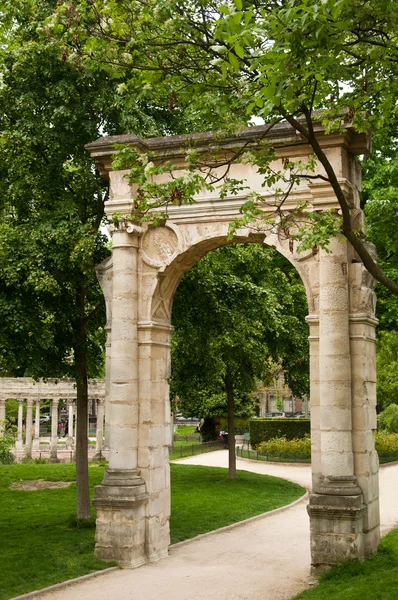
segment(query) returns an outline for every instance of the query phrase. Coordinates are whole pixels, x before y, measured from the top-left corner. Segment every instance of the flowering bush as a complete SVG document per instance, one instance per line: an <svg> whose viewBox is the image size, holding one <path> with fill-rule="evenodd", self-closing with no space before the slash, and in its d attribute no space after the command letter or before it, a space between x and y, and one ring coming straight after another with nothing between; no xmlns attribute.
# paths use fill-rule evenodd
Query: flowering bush
<svg viewBox="0 0 398 600"><path fill-rule="evenodd" d="M311 440L308 434L303 438L297 438L290 440L283 436L278 438L273 438L265 442L261 442L257 448L258 453L286 457L307 458L311 458ZM398 433L389 433L385 431L380 431L375 434L375 446L377 451L381 458L386 455L397 455L398 460Z"/></svg>
<svg viewBox="0 0 398 600"><path fill-rule="evenodd" d="M257 447L257 451L262 454L280 455L286 457L298 456L302 458L309 458L311 455L311 441L310 437L307 433L303 438L296 438L289 440L284 436L277 438L273 438L267 441L260 443Z"/></svg>
<svg viewBox="0 0 398 600"><path fill-rule="evenodd" d="M398 454L398 433L389 433L386 431L380 431L375 434L375 446L377 451L380 456L387 454Z"/></svg>

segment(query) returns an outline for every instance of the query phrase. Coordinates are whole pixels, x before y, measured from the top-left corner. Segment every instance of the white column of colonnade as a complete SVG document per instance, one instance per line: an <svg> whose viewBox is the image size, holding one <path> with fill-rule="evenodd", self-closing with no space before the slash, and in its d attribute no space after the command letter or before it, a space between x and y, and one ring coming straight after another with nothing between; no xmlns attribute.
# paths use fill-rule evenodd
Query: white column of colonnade
<svg viewBox="0 0 398 600"><path fill-rule="evenodd" d="M23 448L23 404L24 400L22 399L18 399L18 410L17 431L17 438L15 446L17 450L22 450Z"/></svg>
<svg viewBox="0 0 398 600"><path fill-rule="evenodd" d="M68 428L66 434L66 447L69 449L73 449L74 445L74 433L73 429L74 415L74 403L72 399L68 399L66 405L67 403L68 419Z"/></svg>
<svg viewBox="0 0 398 600"><path fill-rule="evenodd" d="M51 399L51 430L50 453L50 457L49 461L52 463L59 462L57 453L58 439L58 411L59 399Z"/></svg>
<svg viewBox="0 0 398 600"><path fill-rule="evenodd" d="M32 440L33 418L33 399L29 397L26 401L26 419L25 426L26 424L25 431L25 452L27 457L31 457L32 449Z"/></svg>
<svg viewBox="0 0 398 600"><path fill-rule="evenodd" d="M94 501L97 511L97 520L95 553L97 557L118 559L123 566L136 567L146 562L146 552L145 543L146 537L145 504L147 497L145 482L137 468L138 424L138 332L137 328L138 314L138 277L137 270L139 231L134 225L119 223L119 227L114 230L112 238L113 258L112 307L112 360L110 370L109 405L109 468L105 472L103 484L96 487ZM114 541L117 530L117 543Z"/></svg>
<svg viewBox="0 0 398 600"><path fill-rule="evenodd" d="M40 446L40 399L35 399L35 410L34 433L34 437L32 445L32 450L36 450L35 451L39 450Z"/></svg>
<svg viewBox="0 0 398 600"><path fill-rule="evenodd" d="M95 458L97 459L102 457L103 447L103 435L104 425L105 407L105 403L104 399L97 399L97 414L96 437L96 449Z"/></svg>

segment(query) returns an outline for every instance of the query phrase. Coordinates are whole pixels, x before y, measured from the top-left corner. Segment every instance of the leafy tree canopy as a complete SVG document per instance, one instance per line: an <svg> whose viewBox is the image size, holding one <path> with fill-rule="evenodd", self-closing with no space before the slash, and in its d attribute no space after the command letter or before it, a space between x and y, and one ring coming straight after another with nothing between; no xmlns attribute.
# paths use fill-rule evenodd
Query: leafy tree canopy
<svg viewBox="0 0 398 600"><path fill-rule="evenodd" d="M393 403L397 405L398 393L398 331L381 331L378 336L377 349L377 396L378 402L385 408Z"/></svg>
<svg viewBox="0 0 398 600"><path fill-rule="evenodd" d="M372 125L379 128L396 108L398 52L397 38L398 0L279 0L248 2L244 0L183 0L131 0L126 2L95 0L88 2L65 0L45 28L49 35L62 38L68 61L75 61L77 56L88 65L126 79L118 90L128 103L132 94L188 116L188 122L199 125L199 129L212 128L237 131L253 117L260 117L271 126L284 119L308 141L317 159L323 167L341 208L341 218L330 221L330 215L326 215L326 223L317 218L301 237L302 245L311 245L314 240L325 245L330 235L340 231L350 242L371 274L397 296L398 284L384 273L381 267L375 262L364 241L364 232L353 231L349 205L333 168L318 142L313 125L314 118L320 120L328 131L342 127L348 119L360 132ZM263 198L245 205L246 220L256 220ZM273 176L261 156L259 160L267 181ZM291 165L279 177L279 181L290 180ZM318 229L327 233L320 235L315 233ZM308 169L304 169L305 176L310 177Z"/></svg>

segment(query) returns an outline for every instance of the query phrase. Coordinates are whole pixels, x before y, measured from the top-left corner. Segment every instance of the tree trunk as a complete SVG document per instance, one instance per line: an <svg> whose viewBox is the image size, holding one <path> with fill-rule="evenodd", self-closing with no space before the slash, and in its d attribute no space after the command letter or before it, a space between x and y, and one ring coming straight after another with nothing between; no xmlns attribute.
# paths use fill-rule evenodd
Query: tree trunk
<svg viewBox="0 0 398 600"><path fill-rule="evenodd" d="M225 384L227 396L228 424L228 478L233 480L236 479L236 461L235 438L234 408L234 390L232 377L228 367L227 368L227 373L225 379Z"/></svg>
<svg viewBox="0 0 398 600"><path fill-rule="evenodd" d="M86 343L86 331L84 314L85 298L85 289L83 285L79 291L77 299L79 308L78 335L78 343L74 352L76 373L77 393L77 415L76 438L76 515L77 519L91 519L89 487L88 468L88 389L87 366Z"/></svg>

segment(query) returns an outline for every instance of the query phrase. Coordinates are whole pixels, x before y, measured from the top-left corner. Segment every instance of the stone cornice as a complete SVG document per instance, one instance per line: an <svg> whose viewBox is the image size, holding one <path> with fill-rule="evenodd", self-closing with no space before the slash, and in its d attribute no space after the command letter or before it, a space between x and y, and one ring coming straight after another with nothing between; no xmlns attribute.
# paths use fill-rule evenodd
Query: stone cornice
<svg viewBox="0 0 398 600"><path fill-rule="evenodd" d="M264 125L247 128L235 135L224 135L214 132L204 132L181 135L147 138L143 139L131 134L102 137L84 147L97 162L102 175L107 176L112 169L112 156L118 152L117 145L128 145L143 153L151 151L155 152L164 159L179 159L183 160L189 147L193 147L203 152L221 149L228 152L247 144L248 148L257 148L264 142L278 149L280 154L286 154L282 148L286 148L290 157L295 154L294 148L298 147L298 154L311 154L312 152L304 138L287 122L276 124L269 132L269 125ZM325 128L318 122L314 121L314 128L322 147L343 147L353 155L367 154L369 150L369 135L356 133L351 123L346 121L342 115L342 130L325 135Z"/></svg>
<svg viewBox="0 0 398 600"><path fill-rule="evenodd" d="M38 399L71 400L76 399L76 380L69 378L61 378L57 379L51 378L44 381L42 380L37 381L32 378L0 378L0 398L5 400L12 399L24 400L29 398L34 400ZM101 379L91 379L88 384L88 394L90 399L105 398L105 380Z"/></svg>

